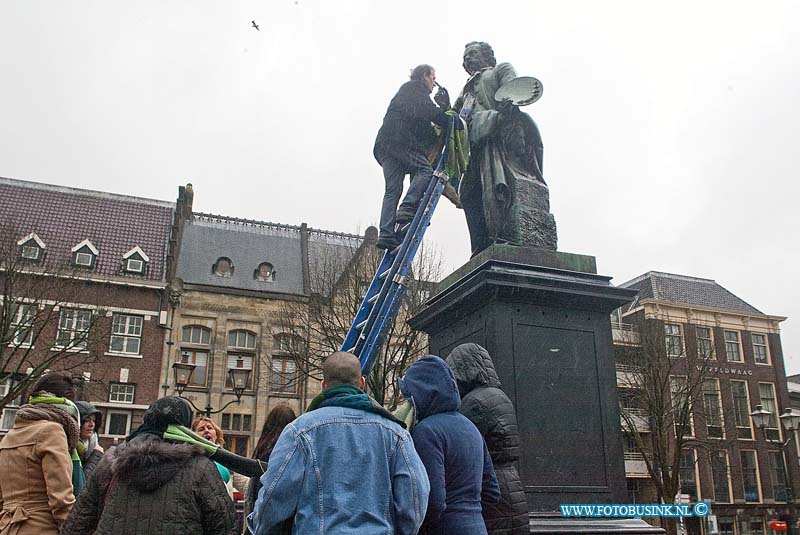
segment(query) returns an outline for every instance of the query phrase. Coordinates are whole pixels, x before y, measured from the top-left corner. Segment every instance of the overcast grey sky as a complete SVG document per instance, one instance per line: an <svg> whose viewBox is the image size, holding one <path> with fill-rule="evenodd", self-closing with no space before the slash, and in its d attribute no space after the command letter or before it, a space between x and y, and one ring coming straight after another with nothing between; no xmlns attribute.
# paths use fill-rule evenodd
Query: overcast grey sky
<svg viewBox="0 0 800 535"><path fill-rule="evenodd" d="M798 62L800 3L793 1L739 2L552 1L484 2L284 0L258 1L80 1L4 0L0 12L0 175L174 201L179 184L194 183L196 210L356 233L377 220L383 187L382 173L372 157L372 143L389 100L415 64L431 63L454 99L467 77L460 65L464 43L475 39L490 42L499 61L510 61L521 75L537 76L545 87L542 99L526 109L540 125L545 145L544 169L559 230L559 250L597 256L598 269L621 283L651 269L712 278L765 313L789 316L781 331L788 372L800 372L800 302L797 281L800 188L795 153L798 140L800 81ZM443 200L428 234L452 269L468 259L469 240L462 213Z"/></svg>

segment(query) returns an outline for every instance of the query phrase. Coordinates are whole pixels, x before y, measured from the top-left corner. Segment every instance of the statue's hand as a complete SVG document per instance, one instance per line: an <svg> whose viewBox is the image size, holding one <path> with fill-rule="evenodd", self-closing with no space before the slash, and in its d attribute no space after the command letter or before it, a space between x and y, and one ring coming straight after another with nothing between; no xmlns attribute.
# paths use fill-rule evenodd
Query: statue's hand
<svg viewBox="0 0 800 535"><path fill-rule="evenodd" d="M511 99L506 99L497 104L496 109L501 115L509 115L515 112L518 108Z"/></svg>

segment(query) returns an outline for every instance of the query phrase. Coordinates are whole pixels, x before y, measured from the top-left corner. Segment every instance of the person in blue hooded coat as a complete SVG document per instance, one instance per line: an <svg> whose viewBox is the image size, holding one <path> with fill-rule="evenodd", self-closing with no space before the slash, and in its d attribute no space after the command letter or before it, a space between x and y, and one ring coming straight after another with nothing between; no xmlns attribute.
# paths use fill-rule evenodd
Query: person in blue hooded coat
<svg viewBox="0 0 800 535"><path fill-rule="evenodd" d="M427 355L414 363L399 383L401 393L414 407L418 421L411 431L415 447L427 471L431 488L426 515L419 532L420 535L455 533L463 535L486 535L486 529L481 512L481 502L492 503L499 501L500 492L490 456L481 434L472 422L459 412L461 400L453 373L444 360L436 356Z"/></svg>

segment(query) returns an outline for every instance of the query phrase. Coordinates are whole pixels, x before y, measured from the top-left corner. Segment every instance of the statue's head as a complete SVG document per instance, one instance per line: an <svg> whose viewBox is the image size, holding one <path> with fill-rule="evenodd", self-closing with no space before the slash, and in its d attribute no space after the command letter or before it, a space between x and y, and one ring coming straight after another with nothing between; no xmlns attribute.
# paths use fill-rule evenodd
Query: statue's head
<svg viewBox="0 0 800 535"><path fill-rule="evenodd" d="M494 67L497 63L495 58L493 49L488 43L483 42L474 41L466 44L462 64L466 71L471 75L484 69Z"/></svg>

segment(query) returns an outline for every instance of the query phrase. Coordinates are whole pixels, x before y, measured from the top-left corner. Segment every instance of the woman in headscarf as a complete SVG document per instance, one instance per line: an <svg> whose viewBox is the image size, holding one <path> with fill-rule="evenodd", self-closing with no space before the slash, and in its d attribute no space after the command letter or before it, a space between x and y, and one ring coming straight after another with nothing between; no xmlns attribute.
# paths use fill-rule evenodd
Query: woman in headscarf
<svg viewBox="0 0 800 535"><path fill-rule="evenodd" d="M86 401L77 401L76 404L80 414L81 425L80 432L80 440L77 445L77 450L80 457L84 474L87 480L93 470L102 458L105 450L98 444L98 436L96 429L100 427L102 415L100 411L93 405Z"/></svg>
<svg viewBox="0 0 800 535"><path fill-rule="evenodd" d="M0 535L57 535L75 501L73 487L73 462L69 451L74 451L79 439L79 427L78 412L72 401L74 394L71 377L56 373L50 373L43 376L33 387L33 395L28 403L18 408L14 426L0 443L0 464L4 469L4 474L0 481ZM79 488L83 473L77 464L81 479L75 482Z"/></svg>
<svg viewBox="0 0 800 535"><path fill-rule="evenodd" d="M175 397L165 397L154 402L145 413L142 425L126 438L125 443L109 451L92 473L84 493L80 495L60 535L81 535L94 532L98 535L185 535L204 534L225 535L233 533L234 521L233 504L212 461L207 458L202 448L193 444L173 443L163 438L170 425L190 426L191 420L191 408L185 400Z"/></svg>

